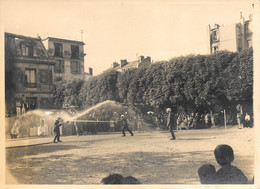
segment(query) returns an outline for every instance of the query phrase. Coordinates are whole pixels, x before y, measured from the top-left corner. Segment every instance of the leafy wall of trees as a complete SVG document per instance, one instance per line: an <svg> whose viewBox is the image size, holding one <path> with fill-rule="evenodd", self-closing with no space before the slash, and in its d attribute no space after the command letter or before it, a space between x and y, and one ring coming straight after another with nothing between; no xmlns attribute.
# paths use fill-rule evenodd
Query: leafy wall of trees
<svg viewBox="0 0 260 189"><path fill-rule="evenodd" d="M112 69L105 72L86 81L59 81L54 84L54 106L61 107L62 103L69 103L78 106L83 109L89 107L106 100L112 100L138 107L144 110L163 111L168 107L176 108L182 106L185 110L192 109L199 112L213 110L215 105L219 105L227 109L240 103L252 104L253 98L253 50L249 49L238 53L223 51L210 55L191 55L174 58L168 61L157 62L153 64L148 68L132 69L122 73L116 71Z"/></svg>

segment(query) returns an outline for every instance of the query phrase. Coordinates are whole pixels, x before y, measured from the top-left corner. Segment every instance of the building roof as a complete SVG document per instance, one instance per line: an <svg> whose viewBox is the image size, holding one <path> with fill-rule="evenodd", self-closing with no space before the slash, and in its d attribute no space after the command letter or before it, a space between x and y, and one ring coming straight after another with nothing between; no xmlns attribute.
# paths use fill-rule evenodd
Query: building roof
<svg viewBox="0 0 260 189"><path fill-rule="evenodd" d="M123 68L135 67L139 65L139 64L138 60L130 62L128 62L125 66L124 64Z"/></svg>
<svg viewBox="0 0 260 189"><path fill-rule="evenodd" d="M26 36L14 34L6 32L5 31L5 36L6 38L10 38L15 40L17 39L18 41L25 40L29 40L33 41L39 45L44 52L44 56L31 56L33 57L27 56L23 56L21 55L16 53L15 59L20 61L21 62L25 62L30 63L28 62L37 63L47 63L54 64L55 62L55 60L50 57L49 56L46 50L46 49L43 44L41 38L28 37ZM15 46L18 47L18 44L14 43Z"/></svg>
<svg viewBox="0 0 260 189"><path fill-rule="evenodd" d="M136 61L128 62L123 66L121 68L121 65L119 65L113 68L116 69L127 68L138 67L139 63L137 59Z"/></svg>
<svg viewBox="0 0 260 189"><path fill-rule="evenodd" d="M51 41L62 42L69 43L73 43L81 45L85 45L85 43L81 41L70 40L66 39L57 38L51 37L46 38Z"/></svg>
<svg viewBox="0 0 260 189"><path fill-rule="evenodd" d="M16 34L5 32L5 36L8 37L13 37L18 38L22 39L20 38L25 39L40 40L42 39L38 38L34 37L36 38L32 37L30 37Z"/></svg>

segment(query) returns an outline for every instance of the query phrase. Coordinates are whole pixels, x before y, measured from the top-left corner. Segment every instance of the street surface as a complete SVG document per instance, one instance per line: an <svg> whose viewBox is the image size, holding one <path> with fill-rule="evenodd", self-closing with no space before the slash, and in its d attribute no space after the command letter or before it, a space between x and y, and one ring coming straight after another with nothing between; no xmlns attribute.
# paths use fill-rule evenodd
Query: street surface
<svg viewBox="0 0 260 189"><path fill-rule="evenodd" d="M237 127L228 127L225 131L224 127L201 130L182 130L175 133L177 141L170 141L170 132L162 131L144 132L142 133L134 132L135 136L126 133L127 137L121 137L121 133L99 133L95 135L73 136L61 137L62 143L50 143L54 137L50 137L19 139L6 139L6 184L101 184L102 178L107 176L111 173L118 173L124 176L134 176L144 184L199 184L199 180L197 171L200 166L205 163L211 163L218 169L219 167L215 160L213 150L219 144L227 144L233 147L235 158L233 164L242 170L249 180L254 176L254 128L237 129Z"/></svg>

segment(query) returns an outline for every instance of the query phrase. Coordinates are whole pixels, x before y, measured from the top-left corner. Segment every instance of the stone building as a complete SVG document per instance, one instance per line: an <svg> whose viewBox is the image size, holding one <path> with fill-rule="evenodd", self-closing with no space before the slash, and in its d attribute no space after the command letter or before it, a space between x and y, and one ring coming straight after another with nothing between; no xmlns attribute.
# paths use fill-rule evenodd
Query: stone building
<svg viewBox="0 0 260 189"><path fill-rule="evenodd" d="M43 39L43 42L49 54L49 56L55 59L54 74L54 79L61 78L68 80L75 79L86 79L86 77L92 76L93 72L92 68L89 68L89 73L85 73L84 70L84 56L86 55L84 52L84 47L85 43L81 41L77 41L57 38L51 37L47 37L49 38Z"/></svg>
<svg viewBox="0 0 260 189"><path fill-rule="evenodd" d="M214 53L218 51L224 50L228 50L234 52L243 50L252 47L252 38L253 34L252 29L252 15L249 15L249 19L247 20L246 21L240 12L240 22L225 26L221 26L217 24L215 24L212 28L209 24L210 45L210 53Z"/></svg>
<svg viewBox="0 0 260 189"><path fill-rule="evenodd" d="M135 68L148 67L150 64L151 66L151 58L149 57L144 58L144 56L139 56L138 60L130 62L129 63L126 59L122 60L121 60L120 64L116 62L115 61L112 65L112 68L120 72L123 72L129 69Z"/></svg>
<svg viewBox="0 0 260 189"><path fill-rule="evenodd" d="M19 114L23 111L32 110L38 108L49 108L50 102L52 99L52 95L50 91L51 86L53 82L54 61L50 58L40 38L27 37L25 36L8 33L5 33L5 48L12 49L12 53L14 54L14 58L12 64L14 64L16 71L16 75L15 75L17 87L14 91L15 91L14 98L15 98L13 102L9 102L5 105L10 109L16 109L16 113ZM11 86L6 86L5 85L6 89Z"/></svg>

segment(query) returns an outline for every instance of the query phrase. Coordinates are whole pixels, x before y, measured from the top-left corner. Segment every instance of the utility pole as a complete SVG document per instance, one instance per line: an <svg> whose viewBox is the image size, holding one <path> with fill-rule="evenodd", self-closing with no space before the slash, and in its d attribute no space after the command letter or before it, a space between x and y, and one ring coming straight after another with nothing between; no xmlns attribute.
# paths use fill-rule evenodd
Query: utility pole
<svg viewBox="0 0 260 189"><path fill-rule="evenodd" d="M224 119L225 129L226 131L226 112L224 108Z"/></svg>

